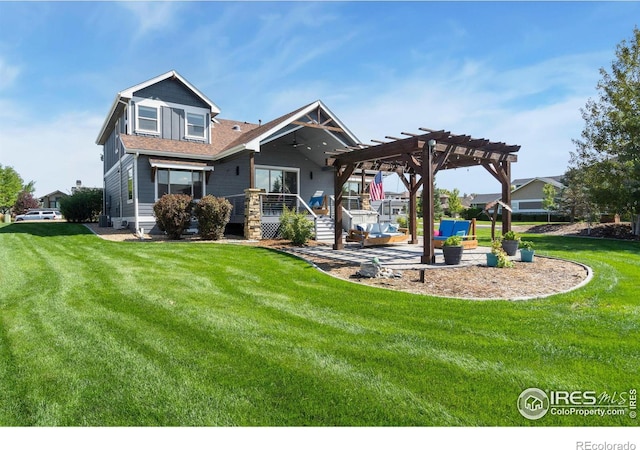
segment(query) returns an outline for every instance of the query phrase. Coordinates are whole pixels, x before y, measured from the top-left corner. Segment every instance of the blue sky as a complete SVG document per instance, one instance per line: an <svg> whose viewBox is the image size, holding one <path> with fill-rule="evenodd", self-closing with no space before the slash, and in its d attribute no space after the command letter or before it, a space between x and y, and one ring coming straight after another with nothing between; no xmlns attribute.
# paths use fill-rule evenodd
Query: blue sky
<svg viewBox="0 0 640 450"><path fill-rule="evenodd" d="M579 111L589 97L595 97L600 67L609 68L618 42L631 37L640 17L640 2L102 2L0 2L0 165L14 167L26 181L35 180L38 196L58 189L67 192L77 179L90 186L102 186L100 152L94 141L117 92L173 69L195 85L221 108L220 118L265 122L319 98L365 143L425 127L520 145L519 162L513 165L513 178L558 175L566 170L573 139L579 137L583 124ZM444 171L436 177L437 186L469 193L499 192L501 186L481 168ZM385 188L402 191L401 184L390 177Z"/></svg>

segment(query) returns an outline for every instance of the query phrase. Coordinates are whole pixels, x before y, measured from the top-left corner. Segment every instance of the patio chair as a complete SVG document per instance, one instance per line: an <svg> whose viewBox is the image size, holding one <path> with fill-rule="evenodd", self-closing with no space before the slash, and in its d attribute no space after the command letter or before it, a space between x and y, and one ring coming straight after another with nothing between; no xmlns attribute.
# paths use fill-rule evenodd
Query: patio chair
<svg viewBox="0 0 640 450"><path fill-rule="evenodd" d="M380 245L388 245L408 241L410 236L407 228L400 228L397 224L385 223L370 223L366 224L357 225L355 229L350 229L348 234L345 238L347 242L357 242L361 244L361 247Z"/></svg>
<svg viewBox="0 0 640 450"><path fill-rule="evenodd" d="M440 222L439 230L438 230L436 235L434 232L434 248L442 248L445 240L449 237L455 235L462 237L462 244L465 249L473 249L478 247L478 243L476 235L476 224L475 219L470 220L453 220L445 219Z"/></svg>
<svg viewBox="0 0 640 450"><path fill-rule="evenodd" d="M320 215L328 215L327 198L323 191L316 191L310 199L309 202L309 207L313 210L315 214Z"/></svg>

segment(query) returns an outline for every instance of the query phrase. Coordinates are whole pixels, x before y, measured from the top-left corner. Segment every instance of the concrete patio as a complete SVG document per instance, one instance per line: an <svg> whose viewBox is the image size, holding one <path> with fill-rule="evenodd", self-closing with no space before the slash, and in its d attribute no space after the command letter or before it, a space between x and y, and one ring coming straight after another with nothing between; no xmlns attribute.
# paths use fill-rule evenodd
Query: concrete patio
<svg viewBox="0 0 640 450"><path fill-rule="evenodd" d="M357 243L346 243L342 250L335 250L328 244L322 243L316 246L302 247L293 247L287 250L300 257L311 256L333 259L337 261L358 264L365 262L371 262L376 256L382 265L391 269L435 269L481 265L486 265L486 253L491 252L489 247L479 247L475 249L465 249L460 266L445 265L442 249L435 249L436 265L421 264L421 257L423 253L421 238L419 244L410 244L406 243L383 246L362 247ZM517 254L513 259L518 258Z"/></svg>

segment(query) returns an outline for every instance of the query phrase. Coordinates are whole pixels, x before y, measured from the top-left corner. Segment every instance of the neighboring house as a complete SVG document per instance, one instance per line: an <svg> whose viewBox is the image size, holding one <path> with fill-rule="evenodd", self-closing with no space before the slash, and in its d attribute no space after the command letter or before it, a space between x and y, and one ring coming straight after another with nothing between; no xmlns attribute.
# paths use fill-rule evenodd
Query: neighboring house
<svg viewBox="0 0 640 450"><path fill-rule="evenodd" d="M515 188L512 192L511 199L511 205L513 213L526 214L542 214L548 212L543 207L543 203L544 195L543 190L545 185L550 184L555 188L558 196L560 195L565 186L560 182L561 176L553 177L540 177L525 179L519 179L512 181Z"/></svg>
<svg viewBox="0 0 640 450"><path fill-rule="evenodd" d="M465 199L465 203L468 203L470 208L478 208L483 209L489 203L501 198L502 194L500 193L494 193L490 194L475 194Z"/></svg>
<svg viewBox="0 0 640 450"><path fill-rule="evenodd" d="M542 214L548 212L542 207L544 196L543 189L546 184L550 184L555 187L558 195L561 195L564 186L560 181L563 176L554 176L552 177L541 177L517 179L512 182L513 189L511 193L511 205L513 214ZM471 199L467 198L464 199L465 203L469 203L470 207L484 208L486 204L492 202L501 198L501 193L495 193L491 194L482 194L474 195Z"/></svg>
<svg viewBox="0 0 640 450"><path fill-rule="evenodd" d="M271 224L277 225L277 215L284 205L299 205L301 200L308 201L318 190L330 197L334 192L334 172L326 164L328 150L360 145L357 139L321 101L316 101L264 124L258 124L219 118L220 108L199 90L174 70L119 92L114 101L96 140L103 147L104 211L113 225L157 231L152 205L165 193L185 193L197 200L208 194L229 199L234 206L231 223L244 223L246 232L245 202L248 189L264 189L260 202L263 235Z"/></svg>
<svg viewBox="0 0 640 450"><path fill-rule="evenodd" d="M42 208L51 209L60 209L60 200L68 195L58 190L57 190L53 192L41 197L38 199L40 203Z"/></svg>

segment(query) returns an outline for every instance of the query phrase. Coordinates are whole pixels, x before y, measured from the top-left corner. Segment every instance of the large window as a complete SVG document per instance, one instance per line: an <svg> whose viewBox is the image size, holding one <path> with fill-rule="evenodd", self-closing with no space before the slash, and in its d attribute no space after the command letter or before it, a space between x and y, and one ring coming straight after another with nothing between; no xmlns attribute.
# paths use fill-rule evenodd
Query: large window
<svg viewBox="0 0 640 450"><path fill-rule="evenodd" d="M141 131L146 131L155 133L159 132L158 125L158 109L154 107L151 107L139 105L138 108L138 114L137 129Z"/></svg>
<svg viewBox="0 0 640 450"><path fill-rule="evenodd" d="M256 188L263 189L268 193L298 194L298 172L291 170L275 168L256 168Z"/></svg>
<svg viewBox="0 0 640 450"><path fill-rule="evenodd" d="M186 116L187 116L187 135L190 137L204 138L205 126L205 116L202 114L190 113L189 111Z"/></svg>
<svg viewBox="0 0 640 450"><path fill-rule="evenodd" d="M172 169L158 169L157 174L157 194L159 198L166 194L186 194L195 199L202 199L204 183L204 176L203 171L196 171Z"/></svg>

